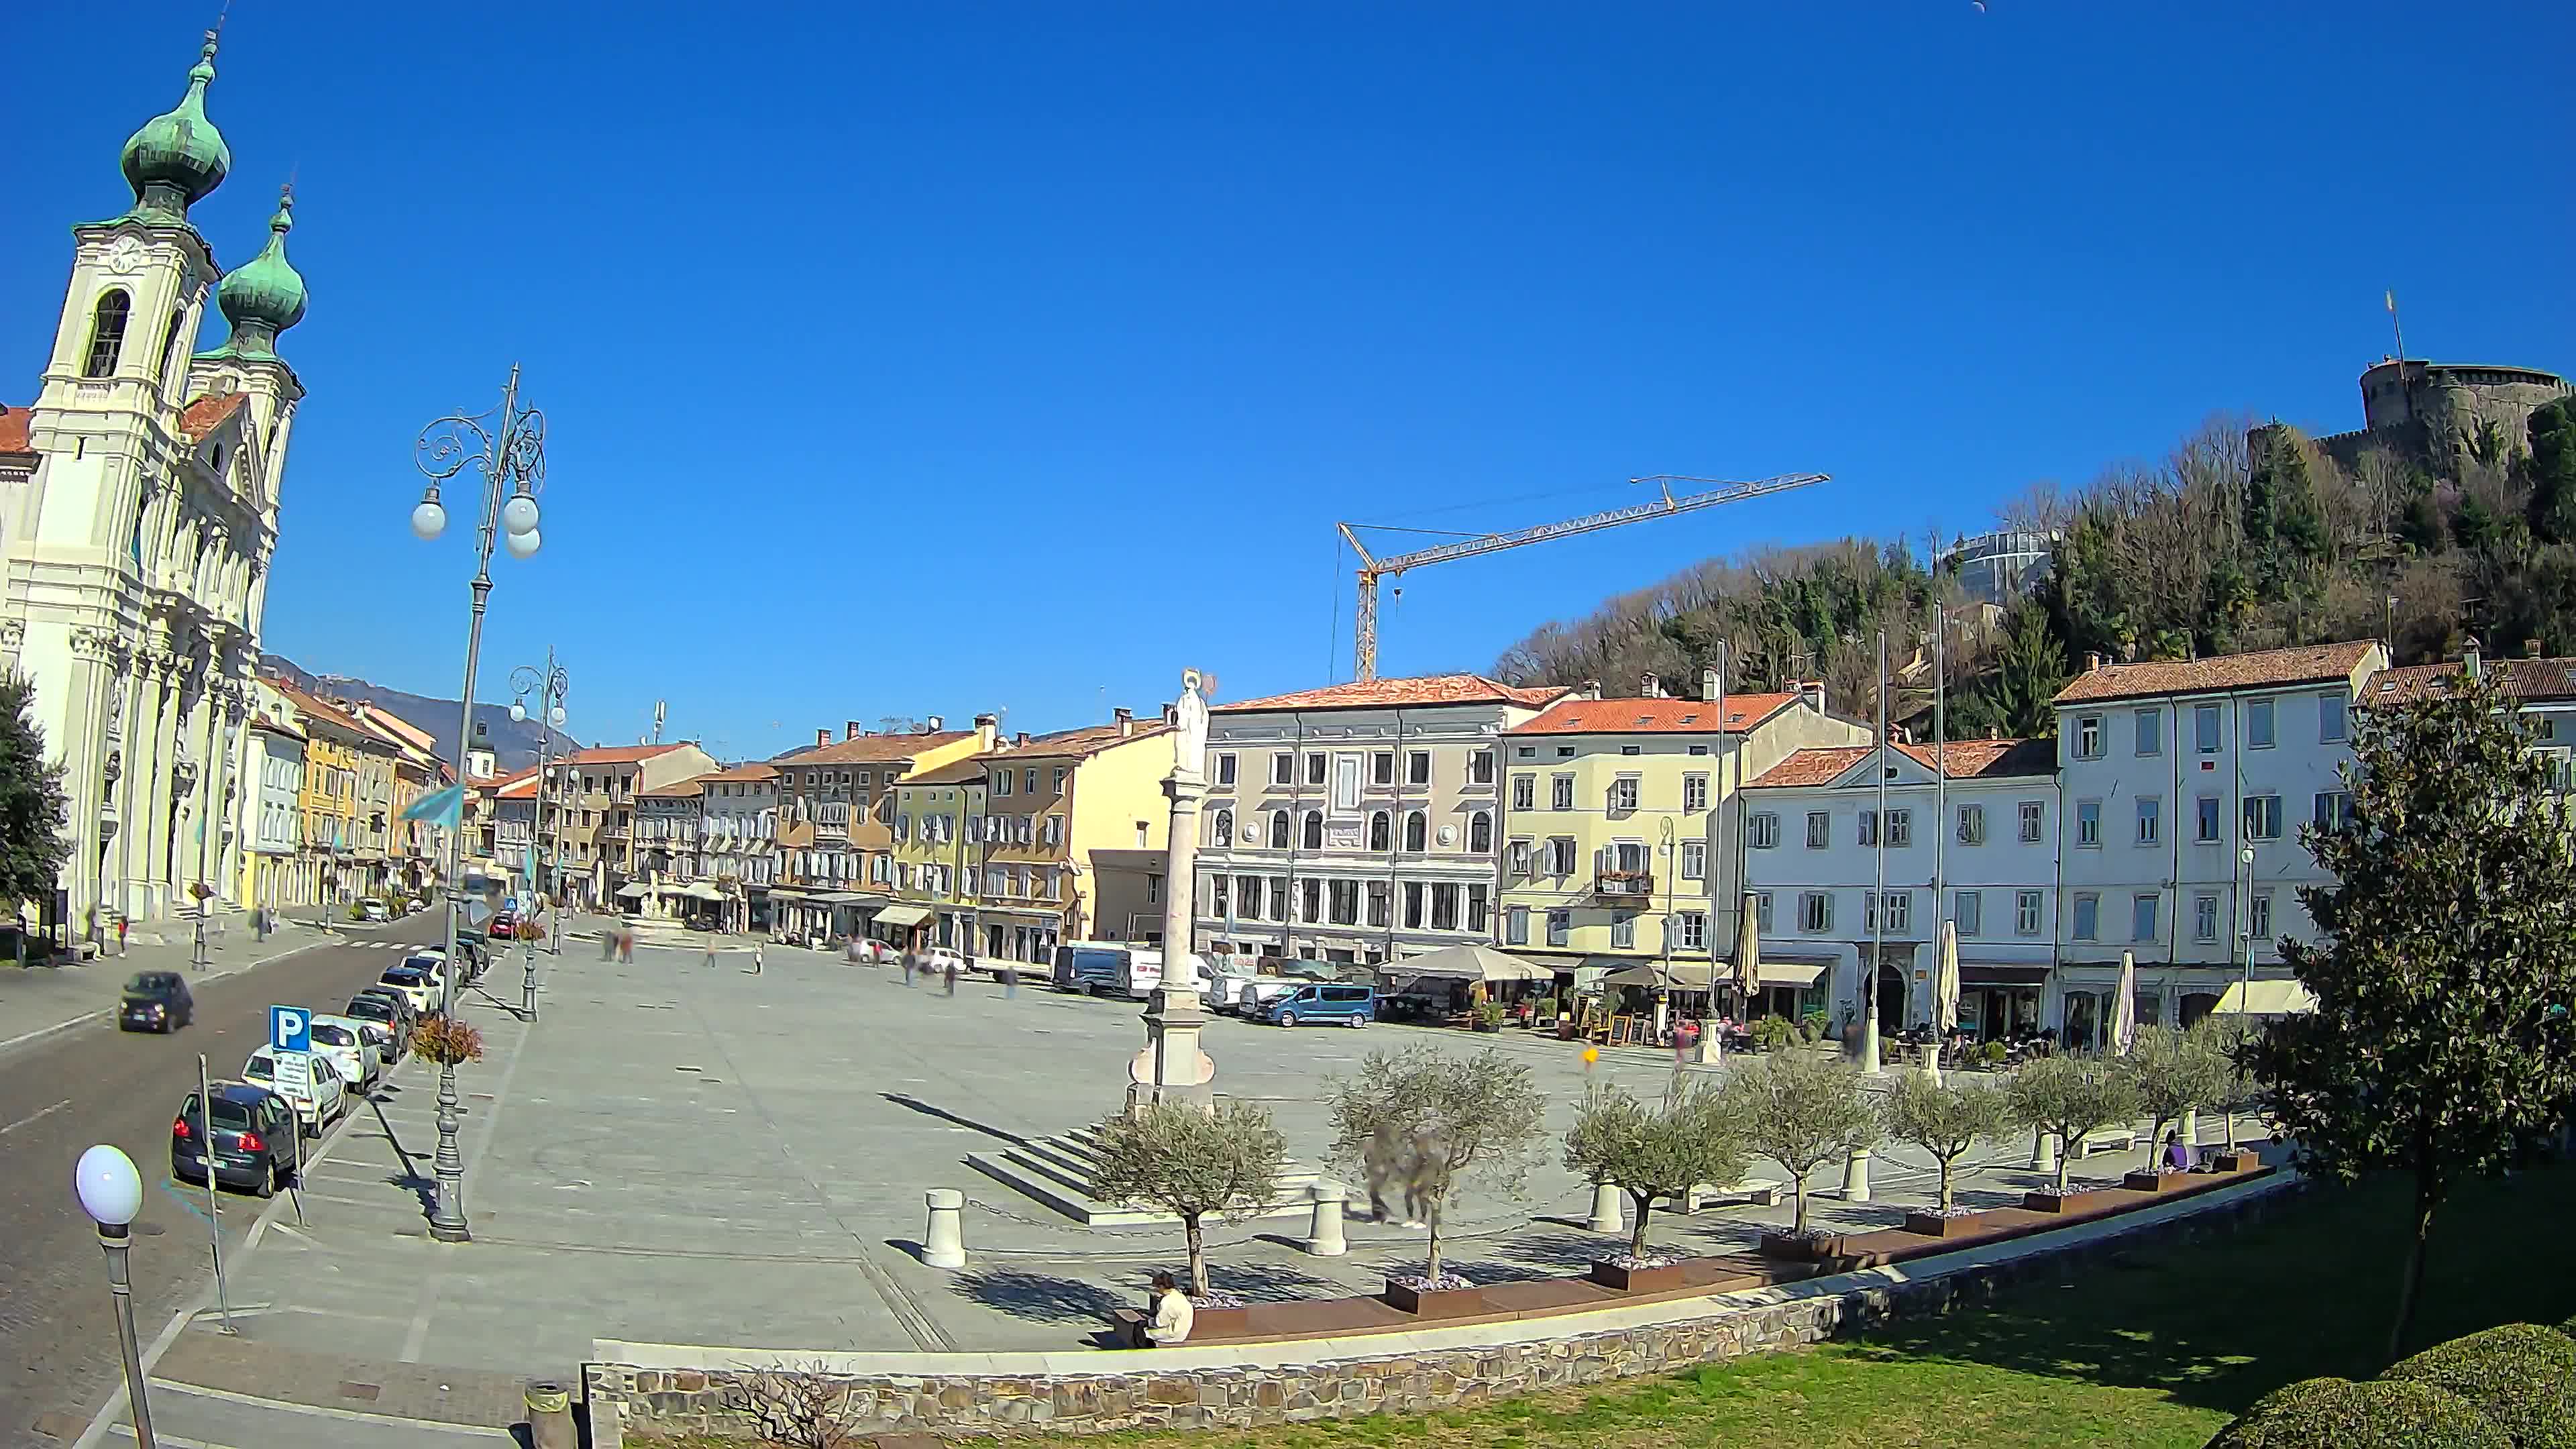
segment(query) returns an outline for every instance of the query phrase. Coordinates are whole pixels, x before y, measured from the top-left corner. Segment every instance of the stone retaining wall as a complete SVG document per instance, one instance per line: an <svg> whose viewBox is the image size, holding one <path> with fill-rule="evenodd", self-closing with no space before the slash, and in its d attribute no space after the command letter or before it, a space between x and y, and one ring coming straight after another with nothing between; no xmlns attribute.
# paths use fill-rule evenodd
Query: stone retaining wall
<svg viewBox="0 0 2576 1449"><path fill-rule="evenodd" d="M831 1376L865 1407L860 1433L986 1434L1016 1430L1087 1433L1146 1428L1249 1427L1318 1419L1472 1406L1528 1392L1673 1372L1750 1353L1819 1342L1890 1318L1926 1316L1985 1302L2010 1283L2084 1267L2140 1247L2205 1238L2259 1219L2290 1193L2268 1189L2118 1234L2039 1249L2010 1259L1941 1269L1937 1259L1794 1285L1792 1301L1740 1304L1718 1300L1700 1317L1541 1341L1315 1362L1096 1375ZM597 1362L585 1366L585 1389L599 1449L690 1430L756 1436L761 1416L724 1365L680 1371ZM1277 1351L1290 1360L1303 1346L1286 1342Z"/></svg>

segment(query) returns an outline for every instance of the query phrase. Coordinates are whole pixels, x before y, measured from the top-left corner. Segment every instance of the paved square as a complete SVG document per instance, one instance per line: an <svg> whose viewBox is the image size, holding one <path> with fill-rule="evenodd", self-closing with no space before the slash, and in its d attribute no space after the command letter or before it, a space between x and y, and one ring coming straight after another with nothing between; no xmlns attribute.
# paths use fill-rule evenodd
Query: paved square
<svg viewBox="0 0 2576 1449"><path fill-rule="evenodd" d="M597 1338L778 1348L991 1350L1078 1347L1110 1307L1135 1299L1146 1271L1181 1262L1177 1228L1082 1229L962 1164L964 1154L1095 1122L1123 1103L1126 1063L1144 1041L1138 1004L965 979L952 998L931 980L906 988L895 968L850 967L834 956L771 948L761 975L738 948L708 966L702 947L643 946L621 964L576 940L546 972L542 1022L528 1028L489 1000L465 1008L490 1039L490 1058L461 1072L473 1245L429 1242L421 1199L435 1137L431 1074L408 1065L381 1117L365 1116L312 1173L301 1231L272 1233L235 1276L233 1301L256 1305L244 1332L283 1346L373 1359L523 1372L570 1372ZM1410 1027L1280 1029L1217 1018L1204 1038L1224 1093L1270 1105L1296 1156L1315 1163L1330 1138L1321 1091L1371 1050L1431 1037L1453 1050L1497 1049L1529 1064L1548 1097L1551 1132L1566 1127L1585 1080L1576 1047L1519 1033L1485 1037ZM1577 1272L1607 1241L1579 1226L1590 1191L1562 1169L1549 1142L1518 1201L1469 1191L1451 1211L1452 1259L1473 1277ZM1387 1269L1420 1260L1423 1233L1353 1220L1349 1257L1315 1260L1294 1248L1303 1220L1271 1219L1214 1229L1219 1285L1257 1296L1374 1290ZM1873 1204L1816 1203L1821 1221L1884 1226L1930 1194L1930 1168L1909 1149L1881 1150ZM964 1189L971 1269L958 1275L923 1268L912 1255L930 1187ZM1658 1242L1739 1246L1787 1207L1658 1217ZM1661 1052L1615 1051L1595 1070L1645 1096L1660 1094L1670 1069ZM2022 1152L2005 1151L1967 1185L1976 1203L2034 1184ZM518 964L505 956L489 982L515 1000Z"/></svg>

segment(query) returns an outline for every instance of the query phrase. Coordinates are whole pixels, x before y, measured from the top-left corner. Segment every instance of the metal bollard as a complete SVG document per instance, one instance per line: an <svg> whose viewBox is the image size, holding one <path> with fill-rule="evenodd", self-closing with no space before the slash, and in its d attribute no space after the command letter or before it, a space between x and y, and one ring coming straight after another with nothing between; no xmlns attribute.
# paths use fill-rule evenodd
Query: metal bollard
<svg viewBox="0 0 2576 1449"><path fill-rule="evenodd" d="M1343 1225L1349 1189L1337 1183L1318 1181L1313 1187L1313 1214L1305 1249L1314 1256L1342 1256L1348 1251Z"/></svg>
<svg viewBox="0 0 2576 1449"><path fill-rule="evenodd" d="M1593 1206L1588 1226L1593 1231L1605 1233L1625 1232L1624 1195L1618 1185L1609 1182L1595 1185Z"/></svg>
<svg viewBox="0 0 2576 1449"><path fill-rule="evenodd" d="M2058 1166L2054 1138L2044 1130L2035 1131L2031 1165L2031 1171L2054 1175Z"/></svg>
<svg viewBox="0 0 2576 1449"><path fill-rule="evenodd" d="M570 1388L562 1382L549 1380L532 1380L525 1386L524 1397L532 1449L578 1449L579 1436L570 1408Z"/></svg>
<svg viewBox="0 0 2576 1449"><path fill-rule="evenodd" d="M1866 1147L1855 1149L1847 1160L1842 1195L1846 1202L1867 1202L1871 1200L1870 1173L1871 1150Z"/></svg>
<svg viewBox="0 0 2576 1449"><path fill-rule="evenodd" d="M928 1219L924 1238L923 1261L928 1266L943 1268L964 1268L967 1262L962 1232L962 1211L964 1200L962 1191L951 1189L932 1189L927 1192Z"/></svg>

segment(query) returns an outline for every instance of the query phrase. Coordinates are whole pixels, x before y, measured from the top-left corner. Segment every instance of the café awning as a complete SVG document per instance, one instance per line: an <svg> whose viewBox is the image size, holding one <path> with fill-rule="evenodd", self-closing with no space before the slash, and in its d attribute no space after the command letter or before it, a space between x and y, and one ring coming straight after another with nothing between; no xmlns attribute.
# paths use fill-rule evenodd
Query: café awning
<svg viewBox="0 0 2576 1449"><path fill-rule="evenodd" d="M640 899L649 893L649 887L641 882L630 882L619 889L616 893L619 898Z"/></svg>
<svg viewBox="0 0 2576 1449"><path fill-rule="evenodd" d="M2313 1011L2317 1005L2315 996L2301 983L2293 979L2239 981L2228 986L2214 1009L2216 1013L2255 1015L2286 1015Z"/></svg>
<svg viewBox="0 0 2576 1449"><path fill-rule="evenodd" d="M1470 944L1449 947L1421 955L1380 963L1375 969L1381 977L1394 978L1460 980L1491 983L1518 981L1551 982L1556 974L1551 969L1486 946Z"/></svg>
<svg viewBox="0 0 2576 1449"><path fill-rule="evenodd" d="M932 912L929 907L909 904L896 904L885 908L877 913L875 920L876 925L905 927L922 925L931 918Z"/></svg>
<svg viewBox="0 0 2576 1449"><path fill-rule="evenodd" d="M704 881L695 881L688 884L684 893L694 899L712 902L720 902L726 899L724 892L711 883Z"/></svg>

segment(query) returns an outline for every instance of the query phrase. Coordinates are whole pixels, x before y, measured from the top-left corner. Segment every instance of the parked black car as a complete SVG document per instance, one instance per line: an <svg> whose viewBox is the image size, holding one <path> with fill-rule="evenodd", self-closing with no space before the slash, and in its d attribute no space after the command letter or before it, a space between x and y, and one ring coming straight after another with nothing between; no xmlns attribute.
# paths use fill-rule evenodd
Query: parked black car
<svg viewBox="0 0 2576 1449"><path fill-rule="evenodd" d="M207 1145L211 1131L214 1178L219 1182L267 1197L292 1180L298 1147L296 1114L284 1099L265 1089L242 1082L226 1081L212 1084L212 1129L198 1094L190 1091L171 1129L171 1170L174 1177L191 1182L203 1182L207 1172Z"/></svg>
<svg viewBox="0 0 2576 1449"><path fill-rule="evenodd" d="M118 1017L120 1030L144 1030L168 1033L193 1022L193 998L182 975L169 971L144 971L136 974L124 986Z"/></svg>

